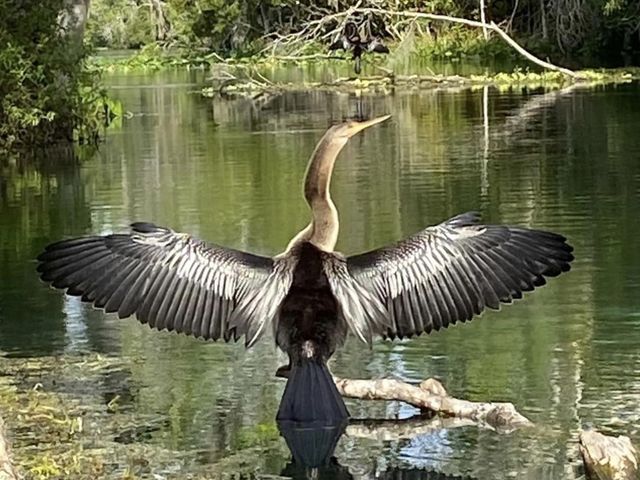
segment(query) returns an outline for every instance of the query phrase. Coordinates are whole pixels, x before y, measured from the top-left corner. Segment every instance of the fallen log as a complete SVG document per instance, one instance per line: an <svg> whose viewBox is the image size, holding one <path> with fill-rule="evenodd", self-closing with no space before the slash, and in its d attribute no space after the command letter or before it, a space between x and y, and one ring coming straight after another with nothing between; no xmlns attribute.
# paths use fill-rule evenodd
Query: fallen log
<svg viewBox="0 0 640 480"><path fill-rule="evenodd" d="M419 385L414 385L395 379L359 380L334 378L338 390L343 397L367 400L392 400L405 402L424 411L436 413L445 416L471 420L499 431L510 431L519 428L533 425L531 421L519 413L511 403L501 402L475 402L459 399L449 396L442 384L434 379L427 379Z"/></svg>
<svg viewBox="0 0 640 480"><path fill-rule="evenodd" d="M637 452L628 437L624 436L613 437L604 435L594 430L589 430L580 432L579 443L579 448L584 464L586 476L590 480L637 480L639 471Z"/></svg>

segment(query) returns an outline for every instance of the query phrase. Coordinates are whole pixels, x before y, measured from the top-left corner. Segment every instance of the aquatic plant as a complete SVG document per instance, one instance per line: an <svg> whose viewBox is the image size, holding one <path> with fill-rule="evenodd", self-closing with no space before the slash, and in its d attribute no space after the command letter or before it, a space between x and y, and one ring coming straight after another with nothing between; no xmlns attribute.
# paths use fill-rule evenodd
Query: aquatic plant
<svg viewBox="0 0 640 480"><path fill-rule="evenodd" d="M0 370L0 407L13 448L13 460L19 473L27 479L40 480L71 478L79 480L92 480L96 478L107 478L132 480L160 475L168 479L185 478L180 472L185 464L189 464L190 479L218 479L229 473L254 475L264 471L266 462L286 458L286 447L280 440L275 423L261 423L253 427L249 426L240 430L237 444L229 454L213 463L203 464L197 461L198 451L186 455L175 451L159 442L150 441L154 433L173 421L173 413L161 414L145 414L133 412L127 400L115 395L106 400L102 394L91 386L100 385L106 376L119 372L126 373L131 367L125 359L93 354L73 357L60 356L20 359L3 358Z"/></svg>

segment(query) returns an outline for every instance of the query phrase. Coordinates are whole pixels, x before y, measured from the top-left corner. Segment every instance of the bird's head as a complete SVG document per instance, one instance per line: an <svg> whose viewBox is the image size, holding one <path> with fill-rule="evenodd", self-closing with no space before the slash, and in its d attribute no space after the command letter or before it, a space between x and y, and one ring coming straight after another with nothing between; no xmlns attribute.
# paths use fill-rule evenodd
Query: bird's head
<svg viewBox="0 0 640 480"><path fill-rule="evenodd" d="M362 121L356 120L352 120L333 126L330 130L332 137L336 138L349 139L361 131L367 128L382 122L390 118L392 115L386 115L367 120Z"/></svg>

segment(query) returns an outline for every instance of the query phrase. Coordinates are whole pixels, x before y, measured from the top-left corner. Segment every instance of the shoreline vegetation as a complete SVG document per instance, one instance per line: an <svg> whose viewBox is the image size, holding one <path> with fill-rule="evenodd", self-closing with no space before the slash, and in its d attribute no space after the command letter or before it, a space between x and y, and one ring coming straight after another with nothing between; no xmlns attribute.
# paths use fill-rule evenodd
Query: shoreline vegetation
<svg viewBox="0 0 640 480"><path fill-rule="evenodd" d="M259 1L255 0L204 0L196 5L180 0L93 0L56 0L42 10L36 6L20 10L9 2L0 25L0 39L6 47L0 48L0 62L6 67L0 75L0 153L61 142L97 144L107 126L124 113L123 107L108 97L100 76L105 72L151 71L169 68L199 68L212 72L211 84L201 92L206 96L217 95L246 96L290 90L329 89L385 92L398 88L463 88L477 86L563 88L573 83L598 84L626 82L640 77L639 68L613 69L586 68L595 65L627 65L640 63L640 5L630 0L599 0L586 8L574 9L569 2L521 0L511 7L453 0L436 0L427 6L410 0L369 2L286 0ZM327 46L340 36L347 21L355 15L375 24L391 51L389 57L367 54L365 60L370 72L363 77L339 77L330 81L293 83L272 80L260 70L277 67L350 63L349 55L328 55ZM462 64L507 61L514 68L471 75L446 75L428 71L407 71L407 65L435 60ZM90 56L100 49L133 48L139 52L127 59Z"/></svg>
<svg viewBox="0 0 640 480"><path fill-rule="evenodd" d="M150 72L172 69L198 69L211 73L207 80L211 84L200 91L204 97L213 97L219 95L230 97L236 96L251 97L265 93L271 94L312 89L325 90L373 92L380 94L388 93L396 89L450 88L454 89L490 86L503 90L514 88L541 88L547 90L562 89L573 85L590 86L625 83L640 79L640 67L600 68L595 69L571 70L560 67L553 69L543 68L523 57L501 55L510 64L510 68L495 70L485 68L484 73L456 74L440 73L428 66L430 59L448 65L464 64L468 61L478 65L480 56L467 57L461 50L448 57L422 55L419 48L412 52L395 55L394 50L395 44L391 46L392 53L389 59L381 55L369 56L365 60L369 74L340 76L324 81L284 81L271 79L268 71L295 67L304 68L309 66L334 68L338 71L351 62L350 57L320 52L297 55L260 55L238 58L224 58L214 53L200 53L191 51L165 50L155 45L123 56L111 57L101 54L94 56L90 59L91 67L105 73ZM398 63L406 65L407 61L416 64L415 72L398 74L384 65Z"/></svg>
<svg viewBox="0 0 640 480"><path fill-rule="evenodd" d="M19 156L18 152L22 150L33 150L56 144L72 144L89 145L97 143L104 126L121 112L118 102L109 98L97 71L87 66L88 50L83 41L87 10L72 12L65 8L65 0L53 0L45 3L35 2L25 6L20 2L5 2L0 0L0 10L4 13L0 17L0 155L10 157Z"/></svg>
<svg viewBox="0 0 640 480"><path fill-rule="evenodd" d="M213 86L202 88L202 94L207 97L224 96L254 97L263 94L275 94L287 91L302 91L311 89L326 90L369 92L380 94L390 93L397 89L411 90L436 88L441 89L456 89L491 87L502 91L514 88L523 88L551 90L558 90L575 86L590 87L631 82L640 78L640 72L635 70L593 70L577 71L573 78L558 72L522 70L518 68L509 73L496 73L461 75L430 74L396 75L391 71L380 67L381 75L339 77L331 81L319 82L272 82L262 75L256 76L236 77L226 71L227 77Z"/></svg>
<svg viewBox="0 0 640 480"><path fill-rule="evenodd" d="M146 47L131 56L123 58L93 57L93 65L101 71L154 71L169 68L198 68L211 71L212 86L203 88L203 96L252 96L268 93L311 89L372 91L383 93L399 88L465 88L477 86L494 86L500 89L519 87L558 89L577 84L594 85L625 83L640 78L640 67L571 70L540 58L523 47L496 23L422 12L388 10L377 8L361 8L359 2L347 10L312 20L296 33L276 37L256 54L239 57L224 57L214 52L199 52L192 50L165 50L154 44ZM380 15L389 18L409 18L413 23L408 33L396 35L392 40L390 56L368 55L370 65L380 73L376 75L339 77L329 81L282 82L273 80L259 70L314 64L320 66L349 62L348 55L329 54L321 41L339 36L345 22L354 15ZM423 65L426 61L445 60L450 63L463 62L469 58L475 60L506 59L512 67L491 73L487 68L483 74L451 75L439 74L427 67L428 74L419 74L420 68L407 74L397 74L386 64L415 62ZM423 33L418 40L414 34L419 21L435 21L462 26L468 30L452 29L438 39ZM338 24L327 32L327 25L334 25L337 20Z"/></svg>

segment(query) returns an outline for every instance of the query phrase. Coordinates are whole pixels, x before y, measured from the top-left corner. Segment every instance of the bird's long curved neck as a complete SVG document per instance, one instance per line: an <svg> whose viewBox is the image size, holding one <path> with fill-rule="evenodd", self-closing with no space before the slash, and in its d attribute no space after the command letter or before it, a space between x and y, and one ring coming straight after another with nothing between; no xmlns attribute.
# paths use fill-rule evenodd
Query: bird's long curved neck
<svg viewBox="0 0 640 480"><path fill-rule="evenodd" d="M292 240L292 244L302 240L308 241L320 249L327 251L332 251L336 244L339 228L338 212L330 196L330 183L334 165L338 155L348 140L346 136L337 136L334 130L330 129L317 145L311 157L307 168L304 186L304 196L311 209L312 218L310 224Z"/></svg>

